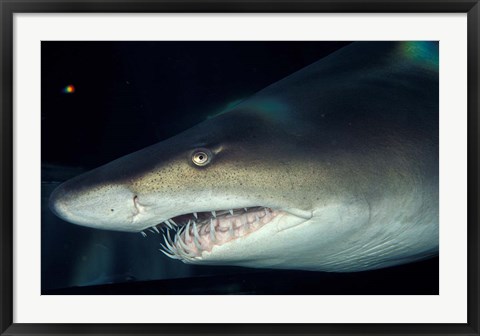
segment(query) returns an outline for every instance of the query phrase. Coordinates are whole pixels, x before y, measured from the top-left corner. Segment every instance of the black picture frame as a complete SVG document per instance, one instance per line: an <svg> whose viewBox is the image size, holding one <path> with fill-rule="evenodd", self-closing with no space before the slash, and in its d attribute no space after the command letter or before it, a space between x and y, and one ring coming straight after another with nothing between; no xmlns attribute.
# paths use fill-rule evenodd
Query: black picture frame
<svg viewBox="0 0 480 336"><path fill-rule="evenodd" d="M439 334L460 335L479 335L479 271L478 188L478 164L479 60L479 22L480 6L478 0L406 0L401 2L393 0L346 1L338 0L281 1L277 0L240 1L210 0L197 1L169 0L137 1L133 0L111 1L81 0L77 1L53 0L25 1L0 0L1 22L1 88L0 92L1 110L1 185L0 210L1 216L0 235L1 239L0 252L0 304L0 330L2 335L39 334L91 334L104 335L119 334L124 335L167 334L285 334L328 334L343 335L366 334L429 335ZM13 221L13 107L13 17L15 13L138 13L149 12L178 13L225 13L229 12L246 13L265 13L269 12L284 13L314 12L333 13L453 13L468 13L468 288L468 322L464 324L27 324L13 323Z"/></svg>

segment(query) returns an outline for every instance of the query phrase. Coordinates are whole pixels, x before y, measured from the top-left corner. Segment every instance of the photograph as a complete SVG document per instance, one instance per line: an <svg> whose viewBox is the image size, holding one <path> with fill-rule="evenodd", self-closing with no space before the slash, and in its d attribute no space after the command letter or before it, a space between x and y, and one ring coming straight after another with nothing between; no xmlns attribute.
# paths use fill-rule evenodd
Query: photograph
<svg viewBox="0 0 480 336"><path fill-rule="evenodd" d="M41 49L41 295L439 295L439 66L439 40L333 41L42 41Z"/></svg>

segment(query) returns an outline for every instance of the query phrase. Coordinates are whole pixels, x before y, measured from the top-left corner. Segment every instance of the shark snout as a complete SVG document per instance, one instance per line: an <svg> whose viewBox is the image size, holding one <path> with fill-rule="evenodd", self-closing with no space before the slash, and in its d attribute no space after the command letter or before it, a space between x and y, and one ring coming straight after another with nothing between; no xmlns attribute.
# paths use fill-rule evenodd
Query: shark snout
<svg viewBox="0 0 480 336"><path fill-rule="evenodd" d="M56 188L52 193L49 199L49 206L52 212L65 221L80 225L98 228L125 231L137 231L142 228L137 227L136 220L139 214L145 210L139 203L138 196L123 185L108 184L104 185L95 185L88 187L78 185L73 181L67 181Z"/></svg>
<svg viewBox="0 0 480 336"><path fill-rule="evenodd" d="M66 217L68 210L67 212L68 206L68 202L66 202L65 191L62 185L61 185L54 190L51 195L50 195L48 204L50 209L54 214L63 219Z"/></svg>

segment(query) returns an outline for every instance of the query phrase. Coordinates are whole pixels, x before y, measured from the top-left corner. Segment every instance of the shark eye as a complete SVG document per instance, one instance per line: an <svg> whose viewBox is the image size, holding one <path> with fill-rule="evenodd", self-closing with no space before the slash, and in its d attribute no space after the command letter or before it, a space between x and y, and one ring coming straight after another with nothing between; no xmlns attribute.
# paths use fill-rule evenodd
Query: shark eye
<svg viewBox="0 0 480 336"><path fill-rule="evenodd" d="M207 149L198 149L193 152L192 157L192 161L195 165L200 166L204 166L208 164L211 160L212 156L212 153Z"/></svg>

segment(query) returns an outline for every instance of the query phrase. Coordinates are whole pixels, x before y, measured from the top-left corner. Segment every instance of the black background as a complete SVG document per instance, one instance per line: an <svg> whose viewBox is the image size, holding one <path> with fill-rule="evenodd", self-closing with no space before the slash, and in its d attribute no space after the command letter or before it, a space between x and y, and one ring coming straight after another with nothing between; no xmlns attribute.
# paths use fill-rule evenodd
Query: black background
<svg viewBox="0 0 480 336"><path fill-rule="evenodd" d="M192 266L168 259L158 251L159 236L150 235L146 238L134 234L95 230L68 224L53 216L46 206L48 195L58 183L82 172L169 137L200 122L238 100L246 98L259 90L312 63L348 43L344 42L42 42L42 290L44 294L136 294L140 293L175 294L383 294L438 294L438 258L418 263L377 271L343 274L291 271L255 270L247 268ZM64 87L71 84L77 88L73 94L63 93Z"/></svg>

